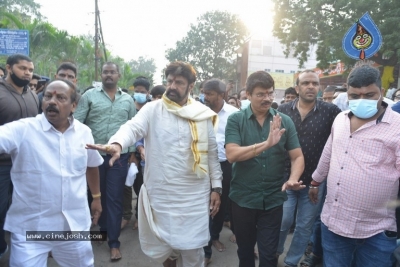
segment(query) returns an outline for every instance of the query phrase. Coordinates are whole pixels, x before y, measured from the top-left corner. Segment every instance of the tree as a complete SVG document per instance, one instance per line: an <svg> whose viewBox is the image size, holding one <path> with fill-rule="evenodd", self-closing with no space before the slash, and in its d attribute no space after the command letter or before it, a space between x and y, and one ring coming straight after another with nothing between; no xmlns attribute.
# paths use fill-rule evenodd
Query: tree
<svg viewBox="0 0 400 267"><path fill-rule="evenodd" d="M317 54L318 66L323 69L329 66L330 63L340 60L348 64L354 65L355 61L347 57L342 49L342 39L344 35L354 22L361 17L364 13L369 12L371 16L379 28L383 37L384 43L379 52L372 60L382 65L396 64L400 55L400 36L397 32L400 14L400 2L397 0L355 0L351 1L345 0L273 0L275 7L274 29L273 32L286 47L285 55L293 54L298 60L301 68L306 60L307 62L310 45L317 45Z"/></svg>
<svg viewBox="0 0 400 267"><path fill-rule="evenodd" d="M189 62L195 67L201 80L205 80L213 77L227 79L234 79L236 66L234 62L235 56L235 52L244 42L249 32L246 27L237 15L233 15L227 12L213 11L204 14L197 19L197 25L192 24L188 33L182 40L177 41L175 49L168 49L166 52L166 57L170 62L178 60Z"/></svg>
<svg viewBox="0 0 400 267"><path fill-rule="evenodd" d="M156 67L155 60L152 58L148 58L140 56L137 60L133 60L129 61L128 66L129 64L132 73L140 73L146 76L154 75L154 74L156 71Z"/></svg>
<svg viewBox="0 0 400 267"><path fill-rule="evenodd" d="M24 20L29 19L33 16L38 17L36 18L41 18L42 16L40 12L40 4L37 3L33 0L1 0L0 3L0 11L5 12L12 13L21 16Z"/></svg>
<svg viewBox="0 0 400 267"><path fill-rule="evenodd" d="M76 36L70 35L67 31L59 30L50 23L39 19L29 20L25 21L17 14L0 11L0 28L29 30L30 39L30 56L34 63L35 68L34 72L40 75L46 76L53 78L57 68L61 63L66 61L74 63L77 67L78 71L78 87L82 89L88 87L95 79L95 71L94 67L95 57L94 40L93 36ZM108 50L106 52L108 58L117 63L120 67L121 75L120 86L125 87L129 87L132 83L135 77L142 75L146 75L152 80L152 74L148 73L133 73L129 64L119 57L113 57ZM155 71L154 60L152 59L139 58L138 62L143 63L138 65L144 70ZM8 56L0 56L0 65L4 65ZM104 63L104 59L102 57L100 65ZM100 47L102 52L104 50Z"/></svg>

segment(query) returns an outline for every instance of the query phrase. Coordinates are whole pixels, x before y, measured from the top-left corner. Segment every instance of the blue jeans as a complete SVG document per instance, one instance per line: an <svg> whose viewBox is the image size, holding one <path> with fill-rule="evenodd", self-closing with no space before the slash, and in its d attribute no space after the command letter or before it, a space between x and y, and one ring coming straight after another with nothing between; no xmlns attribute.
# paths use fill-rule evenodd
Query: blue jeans
<svg viewBox="0 0 400 267"><path fill-rule="evenodd" d="M0 254L4 252L6 250L7 244L5 240L5 233L3 229L4 227L5 219L7 211L9 206L11 194L11 178L10 173L12 165L0 165Z"/></svg>
<svg viewBox="0 0 400 267"><path fill-rule="evenodd" d="M293 190L287 190L288 200L283 203L283 217L280 232L279 243L277 253L282 254L284 250L284 245L289 231L294 219L295 208L297 204L296 226L291 244L285 258L284 263L288 266L297 266L304 253L311 235L314 222L318 212L320 205L311 202L308 196L309 187L297 191ZM318 195L319 202L322 200L323 190L319 190ZM324 186L322 183L320 186Z"/></svg>
<svg viewBox="0 0 400 267"><path fill-rule="evenodd" d="M318 200L318 204L319 206L316 218L313 227L313 233L310 239L313 244L313 246L312 250L313 254L319 257L322 257L323 253L322 245L321 228L321 217L320 217L325 199L327 190L326 187L326 181L319 186L319 190L322 191L322 198Z"/></svg>
<svg viewBox="0 0 400 267"><path fill-rule="evenodd" d="M100 231L107 231L108 239L108 244L110 248L120 248L120 243L118 239L120 234L123 209L123 195L126 177L128 170L128 160L131 153L126 153L121 155L120 159L116 161L112 167L109 166L110 155L103 156L104 162L99 168L100 178L100 187L101 195L102 213L99 220Z"/></svg>
<svg viewBox="0 0 400 267"><path fill-rule="evenodd" d="M395 262L396 263L394 267L400 267L400 239L397 239L397 247L393 253L393 255L392 255Z"/></svg>
<svg viewBox="0 0 400 267"><path fill-rule="evenodd" d="M362 239L356 239L344 237L331 232L322 222L321 227L322 235L323 257L324 267L347 267L351 266L362 267L392 267L394 262L393 261L392 254L396 248L396 236L389 237L383 232L380 233L368 238Z"/></svg>

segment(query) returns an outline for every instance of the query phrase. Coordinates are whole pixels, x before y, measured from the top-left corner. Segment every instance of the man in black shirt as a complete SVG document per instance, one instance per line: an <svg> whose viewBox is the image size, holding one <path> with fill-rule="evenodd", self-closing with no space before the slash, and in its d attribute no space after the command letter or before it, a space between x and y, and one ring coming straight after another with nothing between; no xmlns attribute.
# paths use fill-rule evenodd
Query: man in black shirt
<svg viewBox="0 0 400 267"><path fill-rule="evenodd" d="M0 79L0 126L10 122L29 117L35 117L38 113L38 106L39 102L35 93L31 91L28 85L33 75L34 65L31 59L25 55L15 54L7 58L6 68L8 74L5 79ZM11 195L11 178L10 174L12 166L11 156L8 154L0 154L0 258L5 254L8 249L7 243L5 241L4 232L3 228L7 210Z"/></svg>
<svg viewBox="0 0 400 267"><path fill-rule="evenodd" d="M283 206L283 215L278 250L278 254L282 254L284 250L284 245L289 229L293 222L295 209L297 204L297 211L296 226L291 245L284 260L285 266L292 267L297 266L304 252L312 232L312 228L319 209L319 205L314 204L309 200L308 193L312 180L311 176L317 166L325 144L331 132L331 127L335 118L341 111L336 105L317 100L317 96L320 84L318 75L313 70L305 70L299 74L296 83L296 90L299 96L298 98L288 103L282 104L277 110L289 116L294 122L304 156L305 162L305 170L300 178L307 187L299 191L287 190L288 199ZM290 173L290 164L286 164L287 167L285 172ZM320 200L324 190L319 190L320 195Z"/></svg>

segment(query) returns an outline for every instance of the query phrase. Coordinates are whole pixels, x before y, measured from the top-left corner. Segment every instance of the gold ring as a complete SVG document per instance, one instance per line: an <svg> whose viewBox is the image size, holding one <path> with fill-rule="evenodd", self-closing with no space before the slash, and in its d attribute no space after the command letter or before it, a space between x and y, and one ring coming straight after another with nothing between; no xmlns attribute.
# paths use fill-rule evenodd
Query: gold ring
<svg viewBox="0 0 400 267"><path fill-rule="evenodd" d="M110 146L108 144L106 147L105 145L106 151L107 152L111 151L110 150Z"/></svg>

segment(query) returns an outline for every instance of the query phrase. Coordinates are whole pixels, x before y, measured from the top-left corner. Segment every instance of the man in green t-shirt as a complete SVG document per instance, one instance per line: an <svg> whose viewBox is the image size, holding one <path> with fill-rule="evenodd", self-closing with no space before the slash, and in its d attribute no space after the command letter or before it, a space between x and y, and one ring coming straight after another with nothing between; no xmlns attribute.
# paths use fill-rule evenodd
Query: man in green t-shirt
<svg viewBox="0 0 400 267"><path fill-rule="evenodd" d="M254 255L254 245L258 244L260 266L277 266L277 261L276 253L279 239L279 234L281 223L283 202L287 199L285 189L292 189L296 190L303 188L302 181L298 181L304 169L304 158L302 153L294 124L289 117L270 107L275 95L273 78L266 71L258 71L249 76L246 83L246 94L251 103L247 108L231 115L228 119L225 133L226 153L227 158L233 165L233 174L229 196L232 201L232 214L238 247L239 267L245 267L255 266ZM285 158L288 153L291 160L291 173L288 181L284 181Z"/></svg>

